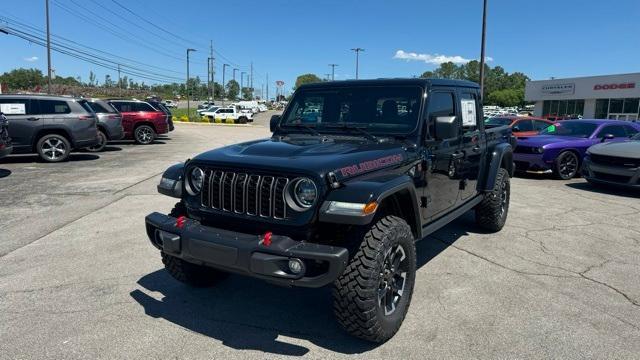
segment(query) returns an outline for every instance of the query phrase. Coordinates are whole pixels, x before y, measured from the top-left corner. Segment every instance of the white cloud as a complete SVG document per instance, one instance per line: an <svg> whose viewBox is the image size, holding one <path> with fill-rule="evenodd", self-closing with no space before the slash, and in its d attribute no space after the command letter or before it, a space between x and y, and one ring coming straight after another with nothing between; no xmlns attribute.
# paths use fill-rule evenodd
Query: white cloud
<svg viewBox="0 0 640 360"><path fill-rule="evenodd" d="M402 60L411 61L422 61L426 63L436 65L440 65L446 62L451 62L455 64L464 64L470 62L471 60L458 55L450 56L438 54L420 54L413 52L406 52L402 50L398 50L393 58ZM493 58L489 57L485 57L486 62L493 61Z"/></svg>
<svg viewBox="0 0 640 360"><path fill-rule="evenodd" d="M36 56L32 56L30 57L24 58L25 61L30 62L34 62L38 60L39 58Z"/></svg>

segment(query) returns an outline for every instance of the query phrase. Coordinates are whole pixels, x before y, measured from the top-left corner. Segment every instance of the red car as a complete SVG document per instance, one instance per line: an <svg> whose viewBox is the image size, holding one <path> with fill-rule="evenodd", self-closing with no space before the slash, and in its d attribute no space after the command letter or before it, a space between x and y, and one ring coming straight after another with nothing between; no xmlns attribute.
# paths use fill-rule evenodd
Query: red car
<svg viewBox="0 0 640 360"><path fill-rule="evenodd" d="M510 125L514 136L519 137L528 137L537 135L539 131L544 130L555 122L546 119L531 117L503 116L499 116L495 117L491 117L484 121L486 127Z"/></svg>
<svg viewBox="0 0 640 360"><path fill-rule="evenodd" d="M117 109L122 114L122 125L124 129L124 139L135 140L136 143L145 145L153 142L159 134L165 134L169 132L169 126L166 114L155 108L148 102L133 100L110 100L109 103Z"/></svg>

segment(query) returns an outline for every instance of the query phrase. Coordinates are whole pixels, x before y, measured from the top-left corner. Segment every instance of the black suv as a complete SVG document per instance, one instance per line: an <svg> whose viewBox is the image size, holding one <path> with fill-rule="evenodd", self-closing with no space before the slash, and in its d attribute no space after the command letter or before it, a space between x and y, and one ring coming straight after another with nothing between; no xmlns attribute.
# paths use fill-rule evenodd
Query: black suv
<svg viewBox="0 0 640 360"><path fill-rule="evenodd" d="M97 145L99 141L96 116L85 100L67 97L43 95L0 95L0 107L9 120L9 131L12 137L14 153L38 153L41 159L48 162L60 162L66 160L73 149L78 149Z"/></svg>
<svg viewBox="0 0 640 360"><path fill-rule="evenodd" d="M174 278L194 286L209 285L226 272L234 272L288 286L317 287L333 284L334 311L339 323L351 334L370 341L384 342L395 334L403 321L411 300L416 274L416 242L470 210L474 210L478 225L490 231L500 231L507 218L513 169L512 150L516 140L507 126L484 129L478 85L465 81L430 79L396 79L332 82L304 85L298 88L282 116L274 116L271 121L272 137L211 150L170 168L163 175L157 191L180 199L170 214L152 213L146 217L146 230L151 243L160 250L164 266Z"/></svg>

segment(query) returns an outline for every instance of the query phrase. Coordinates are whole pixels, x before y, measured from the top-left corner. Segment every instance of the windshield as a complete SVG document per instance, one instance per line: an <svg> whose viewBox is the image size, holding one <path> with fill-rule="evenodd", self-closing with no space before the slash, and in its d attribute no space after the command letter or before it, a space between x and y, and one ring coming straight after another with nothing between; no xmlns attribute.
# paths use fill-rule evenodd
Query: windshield
<svg viewBox="0 0 640 360"><path fill-rule="evenodd" d="M550 126L543 130L538 133L541 135L545 135L566 136L586 138L590 137L599 125L592 123L576 122L568 120L570 121L564 121Z"/></svg>
<svg viewBox="0 0 640 360"><path fill-rule="evenodd" d="M315 128L319 131L326 129L338 130L337 125L351 126L365 129L370 133L395 134L408 134L416 128L422 92L421 87L411 86L388 86L382 87L366 86L324 89L307 89L298 91L288 108L281 123L281 127L295 127L300 124Z"/></svg>
<svg viewBox="0 0 640 360"><path fill-rule="evenodd" d="M488 118L484 121L485 125L496 126L500 126L509 125L512 123L513 119L509 118L493 117Z"/></svg>

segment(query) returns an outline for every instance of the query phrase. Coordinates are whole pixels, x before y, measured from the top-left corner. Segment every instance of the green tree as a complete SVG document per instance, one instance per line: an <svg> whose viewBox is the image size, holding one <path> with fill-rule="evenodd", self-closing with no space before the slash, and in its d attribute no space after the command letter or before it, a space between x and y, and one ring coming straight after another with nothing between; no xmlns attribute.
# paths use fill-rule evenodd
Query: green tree
<svg viewBox="0 0 640 360"><path fill-rule="evenodd" d="M297 77L295 84L295 88L297 88L302 85L304 84L321 82L322 81L317 75L310 73L306 74L304 74Z"/></svg>
<svg viewBox="0 0 640 360"><path fill-rule="evenodd" d="M242 98L245 100L253 100L253 89L248 87L243 87L242 90Z"/></svg>
<svg viewBox="0 0 640 360"><path fill-rule="evenodd" d="M518 88L516 89L507 89L497 90L489 94L486 99L488 104L493 104L504 107L519 106L524 103L524 88Z"/></svg>
<svg viewBox="0 0 640 360"><path fill-rule="evenodd" d="M40 70L36 69L30 69L18 68L0 75L0 83L5 84L10 90L29 90L38 86L42 86L45 82L45 78Z"/></svg>
<svg viewBox="0 0 640 360"><path fill-rule="evenodd" d="M238 97L239 93L239 84L236 80L231 80L227 83L226 88L226 92L227 98L235 100Z"/></svg>

